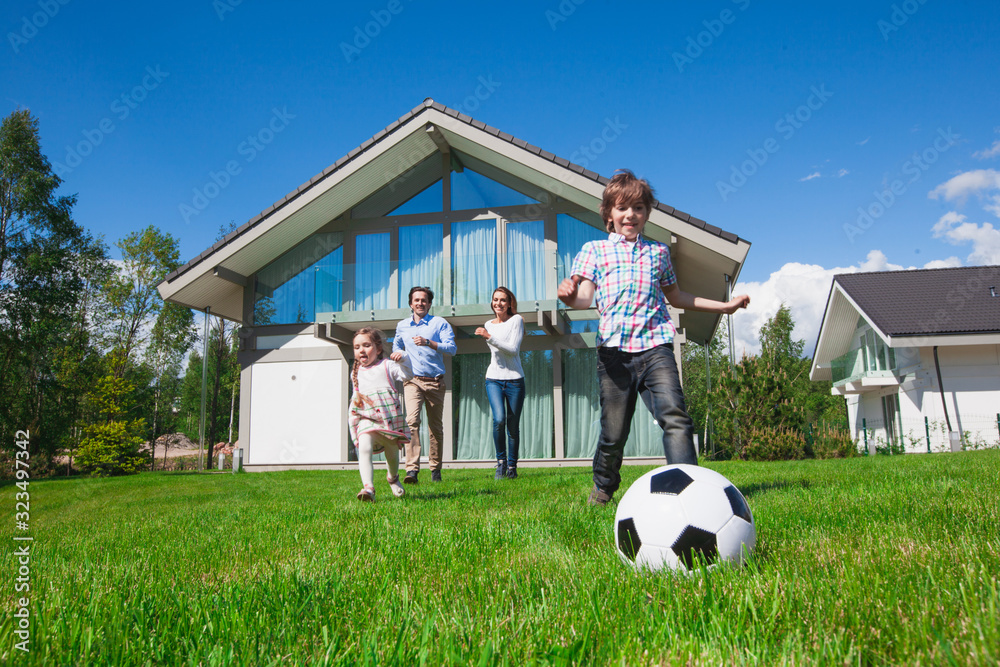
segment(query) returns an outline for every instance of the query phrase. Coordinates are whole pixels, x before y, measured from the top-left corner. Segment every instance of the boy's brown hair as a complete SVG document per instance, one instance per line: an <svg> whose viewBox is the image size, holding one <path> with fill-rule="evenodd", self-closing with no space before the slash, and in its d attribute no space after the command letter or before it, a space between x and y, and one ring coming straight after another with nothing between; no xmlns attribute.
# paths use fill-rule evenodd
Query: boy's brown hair
<svg viewBox="0 0 1000 667"><path fill-rule="evenodd" d="M605 188L600 209L600 214L605 223L608 233L615 230L611 221L611 211L617 204L622 203L628 205L642 202L649 214L654 204L654 193L652 188L646 180L637 178L631 170L623 169L617 171Z"/></svg>

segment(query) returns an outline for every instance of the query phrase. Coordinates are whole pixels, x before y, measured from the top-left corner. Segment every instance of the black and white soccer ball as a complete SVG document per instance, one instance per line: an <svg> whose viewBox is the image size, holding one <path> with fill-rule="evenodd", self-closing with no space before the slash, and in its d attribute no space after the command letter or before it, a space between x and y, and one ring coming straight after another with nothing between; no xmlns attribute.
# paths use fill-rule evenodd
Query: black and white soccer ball
<svg viewBox="0 0 1000 667"><path fill-rule="evenodd" d="M746 500L736 487L722 475L712 470L694 465L679 464L660 467L645 474L630 486L618 504L614 526L617 551L624 562L638 569L657 570L665 568L688 571L700 568L703 561L710 568L723 561L742 564L754 548L756 536L754 520Z"/></svg>

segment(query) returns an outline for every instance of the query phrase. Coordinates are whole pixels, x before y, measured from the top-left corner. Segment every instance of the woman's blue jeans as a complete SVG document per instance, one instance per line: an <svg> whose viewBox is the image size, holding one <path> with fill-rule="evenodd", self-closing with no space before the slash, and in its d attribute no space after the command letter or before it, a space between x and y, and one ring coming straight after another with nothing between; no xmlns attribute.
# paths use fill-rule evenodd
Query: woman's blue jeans
<svg viewBox="0 0 1000 667"><path fill-rule="evenodd" d="M497 459L506 460L508 467L515 467L518 462L520 434L519 423L525 396L525 382L523 378L508 380L498 380L486 378L486 391L493 417L493 437Z"/></svg>
<svg viewBox="0 0 1000 667"><path fill-rule="evenodd" d="M693 424L687 412L672 345L662 345L637 353L622 352L619 348L598 347L598 371L601 414L601 431L593 462L594 485L612 495L619 487L621 478L619 473L637 399L641 398L663 431L663 451L668 464L697 464L697 455L693 441Z"/></svg>

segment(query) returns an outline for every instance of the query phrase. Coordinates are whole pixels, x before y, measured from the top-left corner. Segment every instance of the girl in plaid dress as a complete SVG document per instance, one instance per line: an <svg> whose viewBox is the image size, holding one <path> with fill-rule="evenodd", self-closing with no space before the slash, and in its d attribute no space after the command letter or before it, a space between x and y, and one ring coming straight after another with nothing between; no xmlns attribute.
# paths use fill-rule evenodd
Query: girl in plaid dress
<svg viewBox="0 0 1000 667"><path fill-rule="evenodd" d="M355 358L352 373L352 385L354 392L349 411L350 433L356 447L363 487L357 496L359 500L372 502L375 498L372 455L384 452L388 468L387 480L395 497L403 496L405 491L398 478L399 451L410 437L397 384L414 377L406 352L393 352L388 359L384 358L384 334L375 327L364 327L355 333L353 344Z"/></svg>

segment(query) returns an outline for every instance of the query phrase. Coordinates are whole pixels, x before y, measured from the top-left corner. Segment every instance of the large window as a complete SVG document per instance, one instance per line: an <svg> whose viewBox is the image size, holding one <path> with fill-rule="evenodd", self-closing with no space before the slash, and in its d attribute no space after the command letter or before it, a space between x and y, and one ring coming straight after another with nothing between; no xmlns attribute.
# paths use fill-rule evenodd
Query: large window
<svg viewBox="0 0 1000 667"><path fill-rule="evenodd" d="M443 293L443 225L437 224L399 227L399 307L406 307L409 289L414 286L423 286L430 287L438 298L439 304Z"/></svg>
<svg viewBox="0 0 1000 667"><path fill-rule="evenodd" d="M537 204L536 200L498 182L466 168L461 172L451 172L451 197L453 210L463 210Z"/></svg>
<svg viewBox="0 0 1000 667"><path fill-rule="evenodd" d="M600 433L600 413L599 382L597 372L597 349L582 349L562 350L565 445L565 457L570 458L588 458L593 456ZM663 432L641 399L637 397L635 411L631 421L630 432L625 448L625 456L663 456L662 440Z"/></svg>
<svg viewBox="0 0 1000 667"><path fill-rule="evenodd" d="M485 374L490 362L490 354L467 354L456 357L453 363L455 382L457 414L456 439L456 457L460 460L495 459L495 450L492 433L492 413L485 391ZM522 367L525 373L525 401L521 412L519 459L552 458L554 454L553 415L552 350L536 350L521 352Z"/></svg>
<svg viewBox="0 0 1000 667"><path fill-rule="evenodd" d="M342 310L343 301L343 233L337 232L313 235L257 273L254 315L256 325L299 323L313 322L317 311Z"/></svg>
<svg viewBox="0 0 1000 667"><path fill-rule="evenodd" d="M557 274L558 282L569 276L574 258L586 242L605 239L609 236L606 231L598 229L578 219L566 214L559 214L557 218L557 241L559 258L558 259Z"/></svg>
<svg viewBox="0 0 1000 667"><path fill-rule="evenodd" d="M390 285L392 274L390 258L390 232L359 235L355 237L356 262L355 267L355 310L373 310L390 308Z"/></svg>
<svg viewBox="0 0 1000 667"><path fill-rule="evenodd" d="M492 219L478 221L460 222L451 224L452 248L452 283L453 303L457 305L472 304L488 304L493 291L497 285L497 250L496 221Z"/></svg>
<svg viewBox="0 0 1000 667"><path fill-rule="evenodd" d="M506 223L507 256L506 261L507 275L506 284L520 301L546 300L545 266L544 259L544 222L540 221Z"/></svg>

